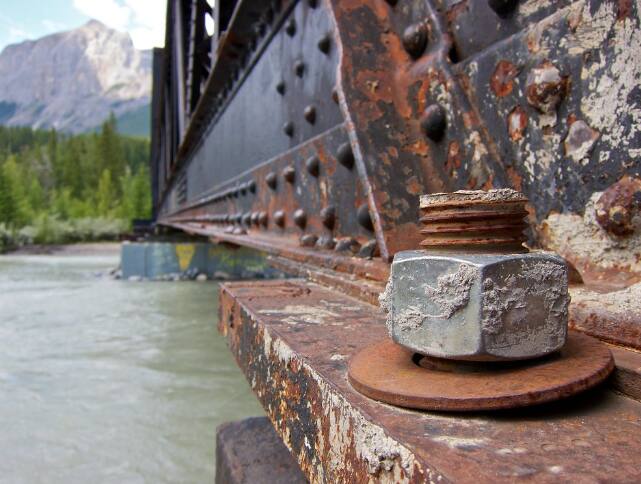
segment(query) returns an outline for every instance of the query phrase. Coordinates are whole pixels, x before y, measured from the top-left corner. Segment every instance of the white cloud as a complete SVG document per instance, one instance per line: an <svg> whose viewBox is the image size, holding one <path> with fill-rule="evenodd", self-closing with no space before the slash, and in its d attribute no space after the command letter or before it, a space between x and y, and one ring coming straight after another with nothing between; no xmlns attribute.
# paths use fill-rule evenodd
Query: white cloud
<svg viewBox="0 0 641 484"><path fill-rule="evenodd" d="M154 46L162 46L164 42L165 10L164 2L152 0L73 0L75 8L89 17L98 20L115 29L129 32L136 47L140 49L148 49Z"/></svg>
<svg viewBox="0 0 641 484"><path fill-rule="evenodd" d="M15 42L19 41L24 40L30 37L30 34L26 31L20 28L11 26L13 27L9 27L9 36L10 42Z"/></svg>

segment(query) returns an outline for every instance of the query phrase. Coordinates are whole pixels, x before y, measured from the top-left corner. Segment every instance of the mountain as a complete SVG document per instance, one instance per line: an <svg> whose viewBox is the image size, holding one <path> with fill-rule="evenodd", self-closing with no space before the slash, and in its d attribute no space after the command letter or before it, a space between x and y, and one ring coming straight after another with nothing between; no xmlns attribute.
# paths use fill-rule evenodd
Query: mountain
<svg viewBox="0 0 641 484"><path fill-rule="evenodd" d="M149 134L149 122L141 114L149 111L151 88L151 50L136 50L129 35L109 28L96 20L92 20L77 29L46 36L37 40L7 46L0 54L0 124L28 126L36 128L54 128L58 130L76 133L95 129L113 112L119 120L128 120L125 124L138 134Z"/></svg>

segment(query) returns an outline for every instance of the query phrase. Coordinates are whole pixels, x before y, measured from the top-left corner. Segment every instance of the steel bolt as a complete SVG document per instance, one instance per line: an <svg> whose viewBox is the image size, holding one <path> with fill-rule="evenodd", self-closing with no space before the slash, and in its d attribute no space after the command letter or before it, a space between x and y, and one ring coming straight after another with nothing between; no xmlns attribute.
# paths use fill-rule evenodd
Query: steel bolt
<svg viewBox="0 0 641 484"><path fill-rule="evenodd" d="M399 252L395 255L388 284L380 299L381 306L388 313L387 326L392 339L399 344L421 354L443 358L478 361L527 359L546 355L561 348L566 340L569 300L567 284L568 270L564 260L555 254L540 252L529 253L523 245L527 198L514 190L466 191L421 196L422 233L427 237L421 244L425 249Z"/></svg>
<svg viewBox="0 0 641 484"><path fill-rule="evenodd" d="M291 122L286 122L285 124L284 122L283 129L284 133L289 137L292 137L294 133L294 124Z"/></svg>
<svg viewBox="0 0 641 484"><path fill-rule="evenodd" d="M488 5L497 15L502 16L506 16L510 14L514 10L518 3L518 0L488 0Z"/></svg>
<svg viewBox="0 0 641 484"><path fill-rule="evenodd" d="M405 49L413 58L419 58L423 53L427 45L427 26L423 23L408 26L405 30L402 37L402 42Z"/></svg>
<svg viewBox="0 0 641 484"><path fill-rule="evenodd" d="M305 72L305 64L301 59L294 64L294 71L296 75L297 76L302 78Z"/></svg>
<svg viewBox="0 0 641 484"><path fill-rule="evenodd" d="M266 227L268 226L268 214L264 211L259 213L258 222L261 226Z"/></svg>
<svg viewBox="0 0 641 484"><path fill-rule="evenodd" d="M272 172L270 172L266 175L265 179L268 186L273 190L275 190L277 186L277 177L276 173Z"/></svg>
<svg viewBox="0 0 641 484"><path fill-rule="evenodd" d="M291 165L289 165L284 168L283 172L283 176L286 181L291 184L294 183L295 179L295 175L296 173L295 168Z"/></svg>
<svg viewBox="0 0 641 484"><path fill-rule="evenodd" d="M285 226L285 214L283 210L278 210L274 212L273 217L274 221L276 225L282 228Z"/></svg>
<svg viewBox="0 0 641 484"><path fill-rule="evenodd" d="M420 121L421 127L425 133L432 141L437 142L442 139L446 128L446 113L442 106L438 104L432 104L425 109Z"/></svg>
<svg viewBox="0 0 641 484"><path fill-rule="evenodd" d="M319 177L320 165L320 161L317 156L311 156L306 160L305 165L306 163L306 168L309 174L315 177Z"/></svg>
<svg viewBox="0 0 641 484"><path fill-rule="evenodd" d="M334 250L338 252L349 252L353 254L357 254L360 249L360 245L358 241L353 238L348 237L337 240Z"/></svg>
<svg viewBox="0 0 641 484"><path fill-rule="evenodd" d="M306 121L310 124L315 124L316 118L316 110L314 106L310 105L305 108L304 113L304 117Z"/></svg>
<svg viewBox="0 0 641 484"><path fill-rule="evenodd" d="M324 54L328 54L330 50L331 46L331 38L329 34L325 34L319 41L317 45L320 51L324 53Z"/></svg>
<svg viewBox="0 0 641 484"><path fill-rule="evenodd" d="M293 215L293 219L295 223L300 229L304 229L306 227L307 219L305 212L301 209L297 209L294 213Z"/></svg>
<svg viewBox="0 0 641 484"><path fill-rule="evenodd" d="M373 225L370 214L368 204L364 203L358 207L357 212L357 218L360 225L364 228L369 231L373 231Z"/></svg>
<svg viewBox="0 0 641 484"><path fill-rule="evenodd" d="M321 220L323 224L327 229L331 230L334 228L335 224L336 217L335 213L336 211L334 206L330 205L321 210L320 214L321 216Z"/></svg>
<svg viewBox="0 0 641 484"><path fill-rule="evenodd" d="M304 234L300 239L300 245L304 247L313 247L316 243L318 239L317 235L311 234Z"/></svg>
<svg viewBox="0 0 641 484"><path fill-rule="evenodd" d="M256 193L256 182L253 180L252 180L248 182L247 185L248 190L252 193Z"/></svg>
<svg viewBox="0 0 641 484"><path fill-rule="evenodd" d="M276 88L277 92L281 95L284 95L286 90L286 85L284 81L280 81L276 84Z"/></svg>
<svg viewBox="0 0 641 484"><path fill-rule="evenodd" d="M286 33L291 37L295 36L296 30L296 23L295 19L291 18L288 22L285 29Z"/></svg>
<svg viewBox="0 0 641 484"><path fill-rule="evenodd" d="M351 146L349 142L345 142L339 146L336 157L340 164L349 169L352 169L354 164L354 157Z"/></svg>

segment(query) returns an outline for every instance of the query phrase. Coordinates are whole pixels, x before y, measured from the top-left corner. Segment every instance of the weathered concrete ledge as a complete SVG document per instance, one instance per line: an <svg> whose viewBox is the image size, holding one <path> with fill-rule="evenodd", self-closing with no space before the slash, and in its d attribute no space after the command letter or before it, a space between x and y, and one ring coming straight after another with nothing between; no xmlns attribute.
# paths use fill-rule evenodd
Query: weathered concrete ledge
<svg viewBox="0 0 641 484"><path fill-rule="evenodd" d="M615 393L603 386L567 400L538 407L497 413L443 414L405 410L376 402L356 392L347 381L347 360L358 349L387 337L383 314L375 307L303 280L228 283L221 287L220 331L228 338L230 348L281 437L312 482L511 482L518 478L549 482L631 481L641 477L638 457L641 453L641 403Z"/></svg>

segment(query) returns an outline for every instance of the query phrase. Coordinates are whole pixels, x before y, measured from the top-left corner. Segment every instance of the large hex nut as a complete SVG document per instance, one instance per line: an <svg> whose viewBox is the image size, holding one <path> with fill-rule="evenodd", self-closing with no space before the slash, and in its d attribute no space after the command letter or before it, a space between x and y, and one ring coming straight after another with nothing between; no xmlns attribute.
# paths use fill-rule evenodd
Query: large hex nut
<svg viewBox="0 0 641 484"><path fill-rule="evenodd" d="M527 359L548 354L561 348L566 341L569 298L567 286L567 267L562 258L552 254L538 252L518 254L446 254L418 250L401 252L395 255L388 284L380 299L381 307L388 313L387 326L392 339L399 344L421 354L444 358L481 361Z"/></svg>

